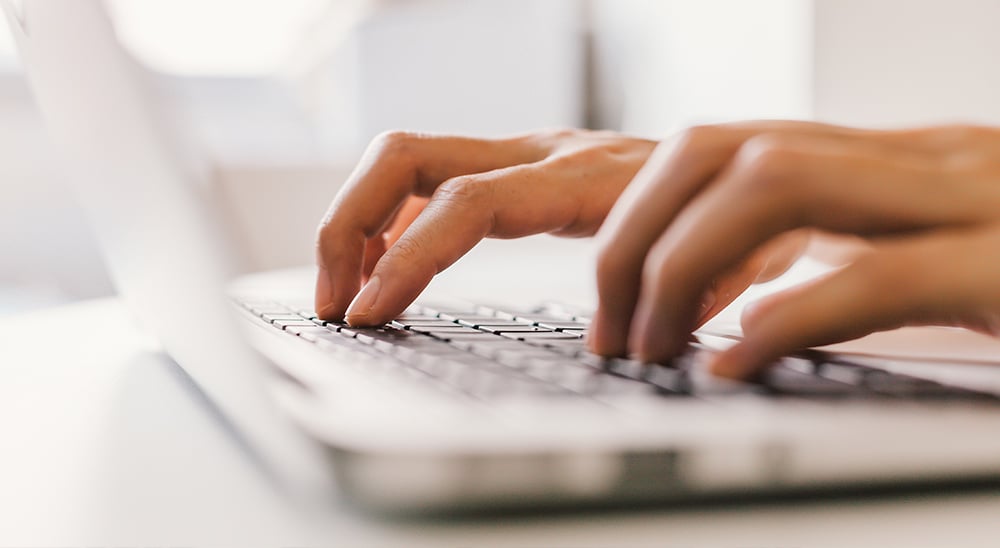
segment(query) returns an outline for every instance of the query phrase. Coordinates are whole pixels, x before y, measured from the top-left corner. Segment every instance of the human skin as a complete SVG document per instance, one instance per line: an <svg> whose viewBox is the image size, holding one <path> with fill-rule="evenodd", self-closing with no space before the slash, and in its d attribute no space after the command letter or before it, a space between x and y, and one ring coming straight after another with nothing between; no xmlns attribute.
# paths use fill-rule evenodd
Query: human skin
<svg viewBox="0 0 1000 548"><path fill-rule="evenodd" d="M728 377L749 378L780 355L909 324L961 325L996 334L1000 323L1000 193L1000 130L967 125L886 131L864 130L804 122L764 121L694 127L660 143L606 132L567 130L538 132L500 140L390 133L376 139L330 208L319 230L316 308L322 318L360 325L380 325L402 312L431 280L485 237L510 238L545 232L572 237L596 235L600 249L597 270L599 306L587 340L592 351L606 356L632 355L649 362L667 361L683 350L692 331L752 284L782 274L807 247L833 249L846 266L806 285L773 295L748 307L743 318L745 339L714 358L713 371Z"/></svg>

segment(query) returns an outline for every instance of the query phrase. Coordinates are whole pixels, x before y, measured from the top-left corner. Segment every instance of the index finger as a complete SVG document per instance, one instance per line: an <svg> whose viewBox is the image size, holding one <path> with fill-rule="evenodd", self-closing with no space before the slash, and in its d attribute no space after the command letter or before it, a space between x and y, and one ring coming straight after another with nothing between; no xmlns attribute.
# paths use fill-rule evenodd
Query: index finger
<svg viewBox="0 0 1000 548"><path fill-rule="evenodd" d="M389 132L375 139L365 152L361 161L331 205L319 228L317 246L317 261L319 269L316 292L316 311L325 320L340 320L351 301L360 288L366 240L381 234L409 195L430 196L441 183L456 176L483 172L539 160L544 157L546 151L527 135L501 139L488 139L393 132Z"/></svg>

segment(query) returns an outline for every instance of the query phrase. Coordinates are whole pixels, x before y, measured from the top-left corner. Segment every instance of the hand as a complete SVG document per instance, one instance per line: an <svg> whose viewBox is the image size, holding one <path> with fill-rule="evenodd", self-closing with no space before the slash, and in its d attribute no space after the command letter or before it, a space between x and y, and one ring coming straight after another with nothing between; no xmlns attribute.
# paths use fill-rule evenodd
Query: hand
<svg viewBox="0 0 1000 548"><path fill-rule="evenodd" d="M850 264L809 284L779 293L748 307L743 317L745 339L717 357L713 369L724 376L747 378L778 357L807 347L827 344L909 324L943 324L971 327L996 334L1000 331L1000 154L1000 130L962 126L896 131L867 131L811 123L756 122L694 128L659 147L612 210L600 232L601 250L598 268L599 306L588 341L594 351L608 356L632 352L645 361L665 361L681 351L699 316L699 303L712 300L713 281L780 240L805 229L863 237L869 249Z"/></svg>
<svg viewBox="0 0 1000 548"><path fill-rule="evenodd" d="M378 325L396 317L415 299L436 274L452 264L484 237L511 238L545 232L563 236L588 236L595 233L618 196L646 160L657 143L606 132L564 130L539 132L503 139L479 139L394 132L380 136L370 145L357 169L335 199L319 230L316 310L322 319L339 320L346 314L351 325Z"/></svg>

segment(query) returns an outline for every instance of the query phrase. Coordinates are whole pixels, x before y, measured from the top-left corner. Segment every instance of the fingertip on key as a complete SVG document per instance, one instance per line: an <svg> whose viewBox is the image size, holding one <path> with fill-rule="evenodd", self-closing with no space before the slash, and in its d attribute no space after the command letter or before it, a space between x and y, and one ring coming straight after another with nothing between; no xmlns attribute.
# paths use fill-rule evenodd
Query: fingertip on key
<svg viewBox="0 0 1000 548"><path fill-rule="evenodd" d="M755 364L745 344L739 343L724 351L719 353L714 357L709 366L710 373L723 378L737 380L744 380L753 376L756 369Z"/></svg>
<svg viewBox="0 0 1000 548"><path fill-rule="evenodd" d="M317 314L321 319L329 321L335 321L339 320L344 311L338 311L337 307L333 301L334 299L332 287L332 283L329 273L324 267L320 266L317 273L317 277L314 303Z"/></svg>
<svg viewBox="0 0 1000 548"><path fill-rule="evenodd" d="M591 352L598 355L612 357L627 355L627 347L623 338L614 336L614 330L599 310L592 319L592 322L587 334L587 345Z"/></svg>
<svg viewBox="0 0 1000 548"><path fill-rule="evenodd" d="M348 308L346 314L348 324L357 326L372 325L377 322L372 322L376 313L376 307L378 299L382 286L380 277L377 275L373 275L357 295Z"/></svg>

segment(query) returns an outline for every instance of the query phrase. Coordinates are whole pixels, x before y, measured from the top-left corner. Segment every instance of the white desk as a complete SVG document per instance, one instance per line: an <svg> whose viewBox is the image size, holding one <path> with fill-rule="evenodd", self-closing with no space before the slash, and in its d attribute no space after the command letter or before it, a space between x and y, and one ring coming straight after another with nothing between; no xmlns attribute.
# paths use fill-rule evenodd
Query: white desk
<svg viewBox="0 0 1000 548"><path fill-rule="evenodd" d="M369 545L442 546L454 545L525 546L573 545L594 546L646 545L655 546L996 546L1000 541L1000 492L953 493L933 495L699 507L446 522L388 521L359 514L346 506L298 509L276 493L166 362L158 358L153 345L130 326L127 313L116 300L98 300L0 320L0 546L365 546Z"/></svg>

